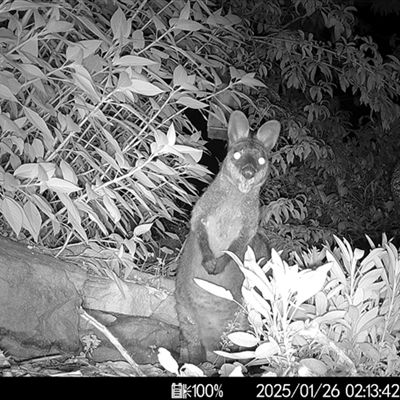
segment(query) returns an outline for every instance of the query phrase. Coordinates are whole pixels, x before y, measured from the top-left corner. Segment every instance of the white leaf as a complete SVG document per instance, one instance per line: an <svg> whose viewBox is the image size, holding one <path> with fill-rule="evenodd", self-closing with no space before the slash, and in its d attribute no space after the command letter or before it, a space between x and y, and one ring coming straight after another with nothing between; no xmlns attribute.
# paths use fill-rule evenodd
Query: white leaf
<svg viewBox="0 0 400 400"><path fill-rule="evenodd" d="M306 359L304 359L300 360L299 365L299 375L302 376L313 376L317 375L324 376L327 370L327 366L321 361L316 359L310 358Z"/></svg>
<svg viewBox="0 0 400 400"><path fill-rule="evenodd" d="M228 290L220 286L210 282L201 279L195 278L194 279L194 280L198 286L212 294L213 294L219 297L224 298L228 300L234 300L231 292Z"/></svg>
<svg viewBox="0 0 400 400"><path fill-rule="evenodd" d="M242 372L242 367L239 365L235 367L229 375L229 377L242 377L244 376Z"/></svg>
<svg viewBox="0 0 400 400"><path fill-rule="evenodd" d="M2 212L5 218L17 236L18 236L22 227L24 216L24 212L21 206L13 199L5 196L2 203Z"/></svg>
<svg viewBox="0 0 400 400"><path fill-rule="evenodd" d="M178 368L178 364L167 349L160 347L158 350L158 358L159 362L163 367L165 369L169 372L174 373L177 375L179 374Z"/></svg>
<svg viewBox="0 0 400 400"><path fill-rule="evenodd" d="M278 344L271 341L270 342L266 342L257 347L255 351L255 357L259 359L267 358L268 357L279 354L280 350L279 346Z"/></svg>
<svg viewBox="0 0 400 400"><path fill-rule="evenodd" d="M46 184L49 188L54 190L59 193L63 193L67 194L81 190L83 190L71 182L58 178L51 178L45 182Z"/></svg>
<svg viewBox="0 0 400 400"><path fill-rule="evenodd" d="M298 275L299 278L296 286L297 289L296 302L297 307L320 291L323 287L327 277L327 273L330 269L333 263L329 262L329 263L319 267L315 270L306 270L300 271Z"/></svg>
<svg viewBox="0 0 400 400"><path fill-rule="evenodd" d="M173 123L170 124L172 125L170 125L167 133L167 137L168 145L173 146L174 146L176 139L176 135L175 128Z"/></svg>
<svg viewBox="0 0 400 400"><path fill-rule="evenodd" d="M148 223L146 224L142 224L135 227L134 232L134 236L138 236L142 235L147 232L149 231L152 226L152 223Z"/></svg>
<svg viewBox="0 0 400 400"><path fill-rule="evenodd" d="M74 183L72 184L77 184L78 180L74 170L73 169L68 163L61 159L60 166L63 176L63 178L67 181Z"/></svg>
<svg viewBox="0 0 400 400"><path fill-rule="evenodd" d="M192 364L184 364L180 369L179 374L180 376L187 377L204 377L205 375L203 371L198 367Z"/></svg>
<svg viewBox="0 0 400 400"><path fill-rule="evenodd" d="M251 359L255 358L255 352L253 351L233 352L231 353L224 351L216 350L218 351L214 351L214 353L222 357L230 359L235 359L237 360L242 359L240 360L247 359Z"/></svg>
<svg viewBox="0 0 400 400"><path fill-rule="evenodd" d="M258 344L260 339L251 334L246 332L233 332L228 335L229 340L232 341L233 344L244 347L252 347Z"/></svg>

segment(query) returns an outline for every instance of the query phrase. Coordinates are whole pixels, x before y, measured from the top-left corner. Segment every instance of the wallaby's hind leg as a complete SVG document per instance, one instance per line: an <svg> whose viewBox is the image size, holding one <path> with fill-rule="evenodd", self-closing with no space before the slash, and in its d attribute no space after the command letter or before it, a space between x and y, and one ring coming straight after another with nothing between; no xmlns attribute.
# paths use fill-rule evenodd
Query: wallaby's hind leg
<svg viewBox="0 0 400 400"><path fill-rule="evenodd" d="M178 303L177 305L177 309L180 325L181 342L180 361L184 363L192 363L197 364L204 361L206 357L205 349L200 341L197 324L195 323L195 319L188 310L187 308Z"/></svg>

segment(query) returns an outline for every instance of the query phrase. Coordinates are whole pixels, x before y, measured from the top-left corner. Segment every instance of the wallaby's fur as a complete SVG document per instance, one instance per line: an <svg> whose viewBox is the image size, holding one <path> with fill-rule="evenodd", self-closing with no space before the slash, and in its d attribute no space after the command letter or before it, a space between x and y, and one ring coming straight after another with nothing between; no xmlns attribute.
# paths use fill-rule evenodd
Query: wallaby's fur
<svg viewBox="0 0 400 400"><path fill-rule="evenodd" d="M211 361L215 358L212 351L218 349L221 336L238 310L237 304L213 295L201 288L194 281L194 277L209 281L230 290L237 301L241 302L241 288L244 277L234 261L222 251L229 250L242 259L248 245L252 246L257 257L269 257L269 250L262 238L257 232L259 219L259 191L266 178L268 169L267 156L277 141L281 125L276 121L270 121L261 126L256 135L250 135L247 118L241 111L234 111L230 118L228 128L229 147L227 156L218 175L195 205L192 214L190 231L178 264L176 291L177 309L182 335L181 357L183 362L198 363L207 359Z"/></svg>

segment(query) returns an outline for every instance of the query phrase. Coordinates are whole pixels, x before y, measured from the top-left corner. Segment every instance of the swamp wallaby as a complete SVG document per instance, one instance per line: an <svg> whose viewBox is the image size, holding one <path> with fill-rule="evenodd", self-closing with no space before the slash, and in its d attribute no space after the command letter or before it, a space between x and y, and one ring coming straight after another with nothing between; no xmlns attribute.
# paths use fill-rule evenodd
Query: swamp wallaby
<svg viewBox="0 0 400 400"><path fill-rule="evenodd" d="M268 169L267 157L270 150L274 147L280 133L280 122L270 121L261 126L255 135L250 134L248 120L241 111L233 111L228 126L228 136L229 142L228 153L217 176L196 204L192 213L190 229L184 248L178 263L176 290L177 311L181 330L181 358L183 362L199 363L207 359L211 361L216 357L211 351L218 349L221 336L228 326L229 321L233 320L238 309L236 303L218 297L202 289L195 283L194 278L200 278L211 282L230 290L237 301L241 302L241 288L244 277L237 265L224 251L229 250L243 260L244 255L248 245L252 246L257 257L269 257L269 250L262 238L257 232L259 220L259 191L266 178Z"/></svg>

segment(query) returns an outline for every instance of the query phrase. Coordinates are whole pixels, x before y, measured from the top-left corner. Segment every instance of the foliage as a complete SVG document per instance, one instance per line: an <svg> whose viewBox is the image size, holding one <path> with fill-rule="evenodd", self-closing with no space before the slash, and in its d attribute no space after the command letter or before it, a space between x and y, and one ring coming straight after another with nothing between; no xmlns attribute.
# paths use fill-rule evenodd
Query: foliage
<svg viewBox="0 0 400 400"><path fill-rule="evenodd" d="M226 90L235 91L243 85L262 85L253 76L231 67L231 83L222 86L219 74L231 65L227 61L229 48L240 43L240 35L236 35L234 25L240 21L235 15L211 11L203 2L176 1L168 3L158 0L149 4L145 1L51 2L5 1L0 7L0 19L2 23L2 64L0 72L0 209L4 223L8 223L17 236L22 232L39 244L55 247L82 242L90 245L83 255L94 266L94 256L105 251L111 261L110 270L119 274L119 263L124 266L124 276L149 255L148 243L155 231L175 237L166 231L163 220L177 221L185 210L183 204L193 204L197 194L190 178L206 181L208 172L199 162L204 150L204 142L184 113L187 108L202 110L209 106L210 102ZM213 114L225 121L223 111L218 104L213 104Z"/></svg>
<svg viewBox="0 0 400 400"><path fill-rule="evenodd" d="M334 233L348 236L353 242L384 230L396 234L394 208L390 198L389 175L397 157L398 142L395 138L398 123L399 59L389 53L385 58L372 38L359 35L355 8L327 0L256 1L230 1L231 8L208 5L199 0L167 2L162 1L42 2L8 1L1 5L3 63L0 72L0 127L0 192L2 224L48 247L64 247L81 242L90 244L83 255L96 270L95 255L101 253L110 263L111 271L123 276L146 259L157 234L177 238L166 227L166 221L178 222L197 196L192 179L208 181L208 171L199 163L206 144L184 112L190 107L206 117L212 115L226 124L225 107L218 100L221 95L230 94L238 107L246 111L254 128L266 119L279 119L284 127L277 149L271 156L271 176L262 194L262 225L267 228L270 242L276 249L301 250L322 241L332 243ZM349 109L364 110L360 122L350 115ZM222 84L221 75L229 75L229 81Z"/></svg>
<svg viewBox="0 0 400 400"><path fill-rule="evenodd" d="M396 135L400 110L398 103L400 88L399 72L400 60L389 53L385 58L371 37L359 35L355 7L329 0L317 1L294 0L286 2L249 0L230 2L233 11L244 16L243 36L248 39L238 53L236 67L256 71L267 85L249 106L249 113L256 121L260 112L269 118L278 118L286 128L280 142L280 148L272 156L271 177L262 196L262 223L269 231L270 242L278 249L304 250L309 246L322 241L333 241L332 233L345 235L355 241L362 240L364 232L376 236L385 230L395 233L393 203L390 203L389 175L398 156L398 142ZM363 113L352 116L350 112L359 110Z"/></svg>
<svg viewBox="0 0 400 400"><path fill-rule="evenodd" d="M252 331L228 333L228 338L236 345L251 349L237 353L215 351L220 355L229 359L250 360L241 370L257 365L265 369L265 374L292 375L358 375L397 376L400 360L397 353L398 339L396 333L400 326L400 268L398 250L384 237L382 247L373 248L364 258L364 251L357 249L353 250L348 242L335 237L337 246L321 250L313 249L297 257L298 264L290 266L273 250L271 259L263 268L259 267L250 248L246 254L244 263L234 257L245 277L242 292ZM208 283L208 291L231 300L231 293L226 294L218 286Z"/></svg>
<svg viewBox="0 0 400 400"><path fill-rule="evenodd" d="M160 364L169 372L181 377L192 376L205 376L203 371L198 367L192 364L185 364L179 368L178 364L167 349L163 348L158 348L158 359Z"/></svg>

